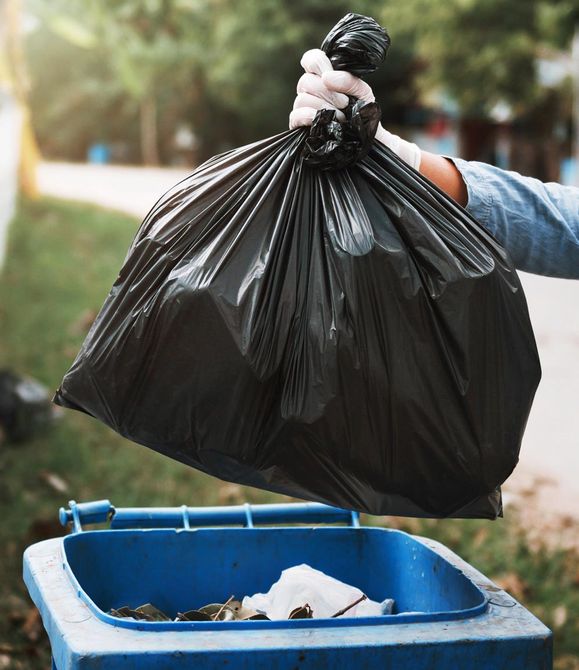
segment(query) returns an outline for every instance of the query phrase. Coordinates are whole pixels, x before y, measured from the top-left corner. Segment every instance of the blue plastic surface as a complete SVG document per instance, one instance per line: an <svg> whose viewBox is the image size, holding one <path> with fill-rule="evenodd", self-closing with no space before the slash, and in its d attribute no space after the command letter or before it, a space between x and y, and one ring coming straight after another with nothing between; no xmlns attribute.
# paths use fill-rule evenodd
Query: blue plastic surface
<svg viewBox="0 0 579 670"><path fill-rule="evenodd" d="M294 503L290 505L249 505L211 507L151 508L123 508L116 510L111 521L111 528L117 529L136 528L161 528L196 527L230 525L241 525L247 527L258 525L300 523L345 523L358 527L358 512L352 512L317 503Z"/></svg>
<svg viewBox="0 0 579 670"><path fill-rule="evenodd" d="M268 529L199 529L186 531L166 530L149 531L129 530L114 532L91 531L64 538L64 564L80 595L101 620L128 628L149 629L200 629L283 628L337 626L383 625L414 621L453 620L475 616L485 611L487 603L486 595L458 570L425 545L404 532L369 528L364 530L345 528L277 528L274 533ZM379 602L387 598L395 598L395 615L366 618L349 618L284 621L212 622L184 622L174 623L119 620L106 614L111 608L152 602L170 616L213 602L225 602L230 595L241 596L268 591L284 569L304 562L342 581L358 587L370 598Z"/></svg>
<svg viewBox="0 0 579 670"><path fill-rule="evenodd" d="M101 143L95 143L90 146L87 152L87 159L89 163L93 164L97 164L101 165L109 163L110 159L110 149L107 144Z"/></svg>
<svg viewBox="0 0 579 670"><path fill-rule="evenodd" d="M202 668L271 669L366 668L387 667L420 670L459 668L466 670L548 670L551 666L551 632L517 602L440 544L398 531L377 528L325 527L252 528L255 520L318 518L346 520L349 513L319 506L283 505L251 508L247 528L90 530L32 545L25 553L25 580L50 636L56 670L83 668ZM152 602L170 615L211 602L224 602L232 593L239 597L268 589L283 569L303 562L362 589L373 600L396 599L395 613L389 616L270 622L146 622L115 619L106 613L112 607ZM245 523L238 508L184 508L115 510L115 517L126 526L131 518L137 526L155 519L164 526L180 510L188 510L187 519L202 519L204 524ZM104 501L75 510L77 521L107 517Z"/></svg>

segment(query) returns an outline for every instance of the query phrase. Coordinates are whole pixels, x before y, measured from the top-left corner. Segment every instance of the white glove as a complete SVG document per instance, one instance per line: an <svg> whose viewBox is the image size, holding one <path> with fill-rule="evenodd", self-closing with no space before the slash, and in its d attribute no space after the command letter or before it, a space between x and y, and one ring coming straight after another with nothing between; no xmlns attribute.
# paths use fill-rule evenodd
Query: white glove
<svg viewBox="0 0 579 670"><path fill-rule="evenodd" d="M311 125L318 109L337 109L336 117L338 121L345 121L345 116L340 110L348 105L348 95L369 102L374 102L375 98L371 88L366 82L345 71L334 71L329 59L321 49L313 49L304 53L300 62L305 72L297 83L297 94L289 120L290 129ZM416 144L408 142L386 130L380 123L375 138L390 149L417 171L421 161L421 151Z"/></svg>

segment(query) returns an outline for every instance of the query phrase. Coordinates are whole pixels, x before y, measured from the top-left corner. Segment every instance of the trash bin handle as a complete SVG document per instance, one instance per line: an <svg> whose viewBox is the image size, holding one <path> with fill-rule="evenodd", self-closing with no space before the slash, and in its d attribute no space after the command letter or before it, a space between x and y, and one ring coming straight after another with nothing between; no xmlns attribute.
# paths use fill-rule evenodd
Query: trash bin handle
<svg viewBox="0 0 579 670"><path fill-rule="evenodd" d="M181 528L227 526L241 525L250 528L260 524L271 525L298 523L345 523L352 527L359 527L359 516L357 512L345 510L318 503L303 503L271 504L206 507L190 507L186 506L167 508L115 508L107 499L85 503L69 502L69 510L61 508L59 514L61 524L65 526L72 522L72 532L82 532L82 524L106 522L110 520L110 529L149 528Z"/></svg>
<svg viewBox="0 0 579 670"><path fill-rule="evenodd" d="M61 507L59 511L59 522L65 527L72 522L72 532L82 532L82 523L100 523L109 521L116 510L109 500L101 500L82 503L76 503L73 499L69 503L69 510Z"/></svg>

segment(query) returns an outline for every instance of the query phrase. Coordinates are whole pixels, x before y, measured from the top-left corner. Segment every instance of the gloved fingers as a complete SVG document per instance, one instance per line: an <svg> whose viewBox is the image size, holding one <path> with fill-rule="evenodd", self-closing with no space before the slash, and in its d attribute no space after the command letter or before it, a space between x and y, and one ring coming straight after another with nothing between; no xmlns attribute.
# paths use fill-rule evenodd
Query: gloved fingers
<svg viewBox="0 0 579 670"><path fill-rule="evenodd" d="M290 113L289 124L290 130L298 127L311 125L319 109L336 109L336 119L341 122L345 122L345 115L339 109L346 107L349 102L348 97L338 90L329 90L323 83L320 77L323 73L331 73L333 69L331 62L325 53L319 49L311 49L304 53L300 62L305 72L298 82L297 90L298 94L294 102L294 110Z"/></svg>
<svg viewBox="0 0 579 670"><path fill-rule="evenodd" d="M329 108L336 109L332 106L331 106L324 100L308 93L299 93L296 97L293 104L293 110L297 109L301 107L307 107L317 109Z"/></svg>
<svg viewBox="0 0 579 670"><path fill-rule="evenodd" d="M290 131L301 126L308 126L312 125L313 120L319 109L336 109L325 104L317 98L312 98L315 100L316 107L303 107L305 106L294 107L294 110L290 113L289 122ZM336 114L336 120L343 123L346 119L344 114L339 110L335 110Z"/></svg>
<svg viewBox="0 0 579 670"><path fill-rule="evenodd" d="M315 110L324 109L334 109L336 112L336 119L341 122L345 122L345 116L341 111L337 110L334 106L329 104L324 100L308 93L299 93L294 100L293 109L295 110L303 107L317 109Z"/></svg>
<svg viewBox="0 0 579 670"><path fill-rule="evenodd" d="M343 93L368 102L374 102L375 98L371 88L365 81L345 71L332 71L324 71L321 77L323 85L330 90Z"/></svg>
<svg viewBox="0 0 579 670"><path fill-rule="evenodd" d="M349 100L347 95L327 89L320 76L306 72L299 80L297 86L297 94L303 93L315 96L327 102L333 107L337 109L343 109L348 105Z"/></svg>
<svg viewBox="0 0 579 670"><path fill-rule="evenodd" d="M312 123L314 118L318 111L317 109L308 107L301 107L297 109L295 109L290 113L289 120L289 126L290 130L303 126L310 126Z"/></svg>
<svg viewBox="0 0 579 670"><path fill-rule="evenodd" d="M336 121L340 121L341 124L347 119L344 113L334 107L334 105L330 105L324 100L308 93L298 93L294 102L294 109L298 109L301 107L306 107L309 109L333 109L336 113Z"/></svg>
<svg viewBox="0 0 579 670"><path fill-rule="evenodd" d="M300 63L303 68L307 73L311 73L316 75L320 75L324 72L328 72L333 70L332 64L326 54L320 49L312 49L305 52L302 57Z"/></svg>

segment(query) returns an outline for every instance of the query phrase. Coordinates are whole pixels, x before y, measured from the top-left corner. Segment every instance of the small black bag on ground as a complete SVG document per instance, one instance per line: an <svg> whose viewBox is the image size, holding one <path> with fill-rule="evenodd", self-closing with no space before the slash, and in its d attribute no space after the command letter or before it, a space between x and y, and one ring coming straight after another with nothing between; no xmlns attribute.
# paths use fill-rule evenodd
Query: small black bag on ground
<svg viewBox="0 0 579 670"><path fill-rule="evenodd" d="M58 404L88 412L130 439L222 479L374 514L493 517L501 513L499 486L516 466L524 428L541 372L523 291L509 256L483 227L438 189L373 138L381 114L377 105L352 100L342 125L330 110L318 113L312 129L296 129L213 158L162 197L142 223L113 288L55 398ZM334 65L362 75L371 71L383 60L388 44L387 34L371 19L348 14L332 31L323 44Z"/></svg>

